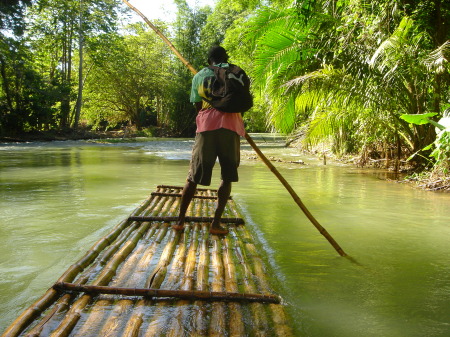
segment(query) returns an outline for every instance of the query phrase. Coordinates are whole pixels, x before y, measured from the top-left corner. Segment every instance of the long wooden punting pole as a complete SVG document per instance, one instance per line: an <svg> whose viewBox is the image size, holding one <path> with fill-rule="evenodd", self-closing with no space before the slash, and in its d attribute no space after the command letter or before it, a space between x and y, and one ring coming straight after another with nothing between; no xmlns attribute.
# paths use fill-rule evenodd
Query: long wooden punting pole
<svg viewBox="0 0 450 337"><path fill-rule="evenodd" d="M323 226L322 227L310 212L290 185L273 165L265 156L257 146L251 137L245 132L245 138L261 159L275 175L292 196L294 200L311 222L330 243L341 256L348 256L339 245ZM197 73L196 69L183 57L169 40L162 34L160 30L149 21L137 8L133 6L126 0L122 0L125 4L138 14L163 40L182 62L182 63L186 65L193 74Z"/></svg>

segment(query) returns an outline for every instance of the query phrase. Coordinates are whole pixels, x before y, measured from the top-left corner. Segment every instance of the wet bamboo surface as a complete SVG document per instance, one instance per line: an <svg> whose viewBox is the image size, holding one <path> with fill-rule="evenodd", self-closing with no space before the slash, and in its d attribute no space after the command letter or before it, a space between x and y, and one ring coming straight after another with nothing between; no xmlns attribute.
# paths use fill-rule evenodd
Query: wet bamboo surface
<svg viewBox="0 0 450 337"><path fill-rule="evenodd" d="M217 194L215 190L199 189L187 212L188 220L183 231L176 231L170 227L178 211L182 187L160 185L155 192L126 219L112 229L110 233L101 239L77 262L64 273L47 292L19 316L4 332L2 336L223 336L293 336L292 331L280 300L270 288L264 263L258 253L252 236L245 226L233 200L229 200L223 216L223 221L231 232L225 236L209 235L209 221L214 212Z"/></svg>

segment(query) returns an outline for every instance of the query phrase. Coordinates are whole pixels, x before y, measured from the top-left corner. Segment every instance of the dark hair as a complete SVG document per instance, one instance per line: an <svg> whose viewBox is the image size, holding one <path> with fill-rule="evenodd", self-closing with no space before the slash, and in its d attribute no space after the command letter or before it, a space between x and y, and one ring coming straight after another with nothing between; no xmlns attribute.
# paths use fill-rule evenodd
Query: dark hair
<svg viewBox="0 0 450 337"><path fill-rule="evenodd" d="M226 51L223 47L219 46L214 46L209 50L208 55L208 62L215 62L217 63L222 62L226 63L227 62L229 57Z"/></svg>

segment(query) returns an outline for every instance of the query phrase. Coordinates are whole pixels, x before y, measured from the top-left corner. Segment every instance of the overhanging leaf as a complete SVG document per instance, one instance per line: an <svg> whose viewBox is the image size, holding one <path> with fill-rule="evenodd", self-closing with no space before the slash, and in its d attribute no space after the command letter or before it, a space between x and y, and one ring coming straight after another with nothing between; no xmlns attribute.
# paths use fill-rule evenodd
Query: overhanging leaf
<svg viewBox="0 0 450 337"><path fill-rule="evenodd" d="M402 119L409 123L417 125L429 124L431 121L428 119L436 115L438 114L436 113L426 113L424 114L404 114L400 116Z"/></svg>

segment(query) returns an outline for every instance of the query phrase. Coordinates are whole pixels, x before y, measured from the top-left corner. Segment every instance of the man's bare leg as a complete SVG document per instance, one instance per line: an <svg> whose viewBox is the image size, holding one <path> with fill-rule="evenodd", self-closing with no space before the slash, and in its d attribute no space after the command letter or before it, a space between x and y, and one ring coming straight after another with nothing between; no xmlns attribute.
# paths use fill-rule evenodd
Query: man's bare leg
<svg viewBox="0 0 450 337"><path fill-rule="evenodd" d="M183 189L180 204L179 215L177 224L172 226L173 229L178 230L183 230L186 214L186 212L191 201L194 195L195 195L197 184L189 180L188 179Z"/></svg>
<svg viewBox="0 0 450 337"><path fill-rule="evenodd" d="M216 207L214 218L211 224L210 233L217 235L224 235L228 233L228 230L220 225L220 221L228 200L231 193L232 183L223 181L222 182L218 190L218 194L217 209Z"/></svg>

